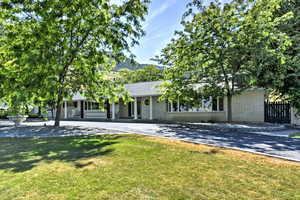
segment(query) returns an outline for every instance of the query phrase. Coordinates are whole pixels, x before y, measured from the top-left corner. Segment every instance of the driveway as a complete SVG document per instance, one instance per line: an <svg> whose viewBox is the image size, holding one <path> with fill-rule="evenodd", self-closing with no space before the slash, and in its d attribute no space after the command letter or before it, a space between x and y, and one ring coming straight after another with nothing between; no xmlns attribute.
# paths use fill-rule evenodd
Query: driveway
<svg viewBox="0 0 300 200"><path fill-rule="evenodd" d="M54 121L50 121L45 124L48 126L44 126L45 122L33 122L25 123L23 127L18 128L14 128L6 121L0 121L0 137L28 137L36 136L41 137L75 135L100 134L121 133L134 133L159 137L177 139L195 143L235 149L271 156L292 160L300 162L300 139L294 139L282 136L299 131L295 129L288 129L283 126L267 124L261 125L237 124L161 124L139 123L90 122L76 121L61 121L61 128L53 128L48 125L53 125Z"/></svg>

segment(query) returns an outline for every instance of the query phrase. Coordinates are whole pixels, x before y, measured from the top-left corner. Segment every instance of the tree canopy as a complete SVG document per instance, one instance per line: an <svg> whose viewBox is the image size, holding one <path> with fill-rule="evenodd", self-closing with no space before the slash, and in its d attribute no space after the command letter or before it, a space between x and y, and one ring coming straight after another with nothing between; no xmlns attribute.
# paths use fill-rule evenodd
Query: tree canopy
<svg viewBox="0 0 300 200"><path fill-rule="evenodd" d="M189 5L189 9L184 15L182 23L184 30L176 32L176 37L164 48L160 59L162 64L170 66L166 72L166 79L171 81L165 82L163 88L164 98L170 100L174 100L178 98L189 98L190 101L200 97L204 98L208 96L227 96L228 121L232 121L232 96L248 88L258 86L258 76L265 67L274 63L281 64L286 62L287 57L285 53L291 44L288 36L279 30L278 24L282 23L292 17L292 13L288 12L280 16L274 14L279 8L282 1L278 0L260 0L256 1L246 0L235 0L229 3L222 4L217 1L203 6L200 0L193 0Z"/></svg>
<svg viewBox="0 0 300 200"><path fill-rule="evenodd" d="M281 99L289 101L290 103L300 111L300 51L300 0L287 0L281 2L280 7L274 14L279 17L284 15L290 12L293 12L293 17L287 20L280 23L278 27L281 32L287 34L290 39L292 44L285 53L287 58L284 63L280 64L276 63L265 66L261 71L259 75L258 84L263 87L271 89L275 92L276 96Z"/></svg>
<svg viewBox="0 0 300 200"><path fill-rule="evenodd" d="M140 69L134 70L126 69L120 69L118 72L120 79L126 83L132 83L143 82L154 81L163 80L164 76L163 75L163 71L164 70L160 69L154 65L147 65Z"/></svg>
<svg viewBox="0 0 300 200"><path fill-rule="evenodd" d="M78 92L96 101L106 98L113 102L122 97L126 102L129 98L122 85L111 77L111 71L116 62L123 60L130 50L130 46L137 44L139 38L145 33L142 29L141 22L147 12L147 6L148 0L128 0L115 4L111 0L43 0L39 1L29 0L22 1L6 0L0 3L0 24L3 29L0 41L1 74L8 80L0 85L6 97L14 91L19 95L25 96L24 101L31 99L35 102L55 101L57 111L55 125L59 125L62 103L64 98L70 98ZM15 87L10 87L11 83Z"/></svg>

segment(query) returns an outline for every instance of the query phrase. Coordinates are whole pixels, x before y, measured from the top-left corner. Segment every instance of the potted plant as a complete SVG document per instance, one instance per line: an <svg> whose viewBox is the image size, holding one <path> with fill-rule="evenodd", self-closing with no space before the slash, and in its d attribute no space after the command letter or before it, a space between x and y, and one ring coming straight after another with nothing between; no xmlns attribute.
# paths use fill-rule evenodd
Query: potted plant
<svg viewBox="0 0 300 200"><path fill-rule="evenodd" d="M9 110L9 113L7 117L10 121L14 122L15 126L18 126L27 119L28 116L25 114L25 110L26 111L24 106L20 105L14 105L16 106L12 106Z"/></svg>

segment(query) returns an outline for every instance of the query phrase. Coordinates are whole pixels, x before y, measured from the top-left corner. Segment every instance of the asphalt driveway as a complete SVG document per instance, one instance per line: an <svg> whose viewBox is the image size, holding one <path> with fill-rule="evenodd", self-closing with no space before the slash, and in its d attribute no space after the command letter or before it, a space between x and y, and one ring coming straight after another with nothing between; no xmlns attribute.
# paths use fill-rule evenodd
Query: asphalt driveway
<svg viewBox="0 0 300 200"><path fill-rule="evenodd" d="M124 133L134 133L153 136L176 139L200 144L204 144L241 150L256 153L292 160L300 162L300 139L294 139L286 137L281 137L290 133L300 131L295 129L288 129L283 126L266 124L262 125L253 125L241 124L237 125L225 124L165 124L131 123L97 122L69 121L62 121L60 128L53 128L48 126L53 125L53 121L47 122L45 127L45 122L35 122L25 123L25 126L17 128L12 127L7 121L0 121L0 137L30 137L35 136L39 137L58 136L76 135L97 134Z"/></svg>

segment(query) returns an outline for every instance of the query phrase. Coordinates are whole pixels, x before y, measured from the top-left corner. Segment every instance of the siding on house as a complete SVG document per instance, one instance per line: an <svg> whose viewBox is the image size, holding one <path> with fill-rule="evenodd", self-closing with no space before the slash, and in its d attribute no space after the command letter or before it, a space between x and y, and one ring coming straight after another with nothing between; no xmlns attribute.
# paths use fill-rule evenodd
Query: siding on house
<svg viewBox="0 0 300 200"><path fill-rule="evenodd" d="M291 113L291 124L300 126L300 116L297 116L296 113L296 109L294 108L292 108Z"/></svg>
<svg viewBox="0 0 300 200"><path fill-rule="evenodd" d="M166 120L167 118L167 103L164 101L159 101L159 96L155 96L157 97L153 97L153 119L160 120Z"/></svg>
<svg viewBox="0 0 300 200"><path fill-rule="evenodd" d="M238 122L264 122L264 110L265 90L263 89L251 89L245 91L238 95L233 96L232 101L232 117L233 121ZM224 101L224 106L226 113L227 111L227 98L225 98Z"/></svg>
<svg viewBox="0 0 300 200"><path fill-rule="evenodd" d="M217 121L226 121L226 113L223 111L218 112L218 111L216 112L171 112L167 113L167 118L168 120L177 121L194 122L198 122Z"/></svg>
<svg viewBox="0 0 300 200"><path fill-rule="evenodd" d="M241 94L233 96L232 101L232 117L234 122L255 122L260 123L264 122L264 105L265 91L262 89L253 89L242 92ZM168 112L166 118L167 120L178 121L185 121L196 122L211 121L222 122L227 121L227 99L225 96L224 101L224 111L200 112Z"/></svg>
<svg viewBox="0 0 300 200"><path fill-rule="evenodd" d="M125 84L125 88L128 90L132 97L141 97L152 96L156 96L161 94L159 90L159 88L160 84L164 81L153 81L151 82L141 82L137 83Z"/></svg>
<svg viewBox="0 0 300 200"><path fill-rule="evenodd" d="M90 119L97 118L102 119L106 119L107 114L105 113L107 112L102 112L98 110L91 110L89 111L85 111L84 114L84 118Z"/></svg>

